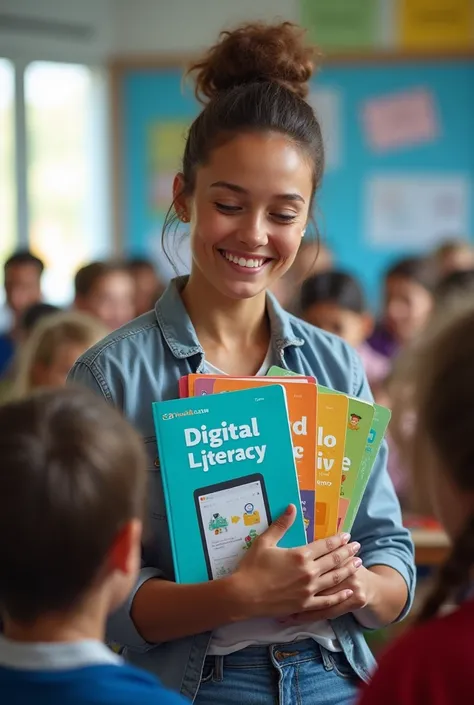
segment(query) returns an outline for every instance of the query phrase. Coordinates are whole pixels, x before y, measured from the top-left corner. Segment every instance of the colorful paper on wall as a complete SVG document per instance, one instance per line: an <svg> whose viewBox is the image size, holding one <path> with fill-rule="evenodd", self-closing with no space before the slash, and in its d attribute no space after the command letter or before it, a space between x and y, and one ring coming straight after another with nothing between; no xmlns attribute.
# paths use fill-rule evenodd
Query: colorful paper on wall
<svg viewBox="0 0 474 705"><path fill-rule="evenodd" d="M301 16L303 26L307 28L311 41L323 48L336 50L368 48L374 46L377 39L377 15L378 5L377 0L301 0Z"/></svg>
<svg viewBox="0 0 474 705"><path fill-rule="evenodd" d="M473 31L474 23L474 5L471 0L398 0L398 21L401 44L403 48L426 50L445 50L449 49L460 50L472 47L474 43Z"/></svg>
<svg viewBox="0 0 474 705"><path fill-rule="evenodd" d="M148 128L148 145L149 199L150 209L153 214L163 215L168 209L172 201L172 189L174 177L179 170L184 149L186 131L189 127L188 123L177 120L171 121L157 121Z"/></svg>
<svg viewBox="0 0 474 705"><path fill-rule="evenodd" d="M369 180L366 186L366 215L365 230L369 242L373 245L387 247L394 247L419 250L431 247L450 236L455 236L469 232L470 218L470 201L472 190L472 183L464 176L440 176L423 174L415 175L411 172L406 174L388 175L378 175Z"/></svg>
<svg viewBox="0 0 474 705"><path fill-rule="evenodd" d="M438 137L439 131L436 118L433 94L424 88L411 90L374 98L364 104L362 110L362 118L367 142L373 150L379 152L410 147L431 142Z"/></svg>
<svg viewBox="0 0 474 705"><path fill-rule="evenodd" d="M325 166L326 171L336 169L341 166L342 154L342 108L341 104L342 100L342 96L341 91L334 88L323 87L312 90L308 98L308 102L313 108L321 126L324 146Z"/></svg>

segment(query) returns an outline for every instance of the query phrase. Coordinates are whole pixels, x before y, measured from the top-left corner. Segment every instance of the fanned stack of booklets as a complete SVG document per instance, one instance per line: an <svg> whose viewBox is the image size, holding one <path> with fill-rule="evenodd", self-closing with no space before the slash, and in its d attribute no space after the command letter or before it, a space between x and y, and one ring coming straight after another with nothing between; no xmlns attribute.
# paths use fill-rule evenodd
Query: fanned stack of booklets
<svg viewBox="0 0 474 705"><path fill-rule="evenodd" d="M192 373L180 380L179 399L152 404L176 578L178 583L195 583L222 577L233 572L256 538L292 503L297 507L296 520L278 545L291 548L344 531L350 532L390 419L390 411L380 405L363 401L317 384L316 378L302 376L275 366L263 377L234 377Z"/></svg>

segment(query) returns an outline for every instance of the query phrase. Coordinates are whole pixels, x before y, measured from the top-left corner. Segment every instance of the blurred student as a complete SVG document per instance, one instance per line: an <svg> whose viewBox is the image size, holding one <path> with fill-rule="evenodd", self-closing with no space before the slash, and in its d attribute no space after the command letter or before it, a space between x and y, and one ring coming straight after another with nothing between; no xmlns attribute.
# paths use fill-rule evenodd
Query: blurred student
<svg viewBox="0 0 474 705"><path fill-rule="evenodd" d="M164 290L164 285L160 280L154 267L151 261L145 258L133 258L128 261L127 266L134 280L135 288L135 315L138 316L151 310Z"/></svg>
<svg viewBox="0 0 474 705"><path fill-rule="evenodd" d="M474 476L473 469L474 447L474 377L472 373L472 362L474 358L474 308L471 302L469 306L436 318L408 362L400 369L401 394L395 405L394 424L400 438L400 446L410 460L416 497L424 504L428 501L437 518L443 525L452 542L450 556L440 570L437 582L419 617L419 626L409 632L389 650L383 658L371 684L362 696L361 705L418 705L425 702L434 705L456 705L469 702L474 668ZM465 597L456 611L441 617L437 615L445 604L459 602L461 596ZM414 424L408 434L405 423L409 412Z"/></svg>
<svg viewBox="0 0 474 705"><path fill-rule="evenodd" d="M7 306L11 314L12 322L8 330L0 335L0 378L6 372L14 356L22 316L27 309L41 300L41 279L44 268L43 262L28 251L24 250L15 253L4 263L4 283Z"/></svg>
<svg viewBox="0 0 474 705"><path fill-rule="evenodd" d="M389 372L389 364L387 359L371 348L366 342L373 330L374 325L373 318L368 311L362 287L354 277L341 271L330 271L317 274L306 280L302 285L300 299L300 314L303 319L319 328L339 336L359 351L370 383L374 385L382 381Z"/></svg>
<svg viewBox="0 0 474 705"><path fill-rule="evenodd" d="M474 248L472 244L462 239L454 239L441 243L437 249L433 252L433 260L439 275L442 278L453 272L474 269Z"/></svg>
<svg viewBox="0 0 474 705"><path fill-rule="evenodd" d="M474 268L469 270L460 270L454 271L442 278L436 287L435 292L435 308L436 310L442 307L460 304L467 300L474 301Z"/></svg>
<svg viewBox="0 0 474 705"><path fill-rule="evenodd" d="M185 701L164 690L152 676L129 666L103 644L106 619L127 597L135 581L140 563L140 543L146 495L146 461L141 439L116 410L87 391L70 388L43 393L0 407L0 456L3 462L0 477L0 495L5 499L0 516L0 602L4 630L0 640L0 702L10 705L176 705Z"/></svg>
<svg viewBox="0 0 474 705"><path fill-rule="evenodd" d="M389 358L393 357L400 349L409 343L418 335L425 325L431 313L433 305L433 293L437 280L437 271L431 260L423 258L408 258L398 262L389 269L385 276L384 309L381 323L376 328L369 341L372 348L381 354Z"/></svg>
<svg viewBox="0 0 474 705"><path fill-rule="evenodd" d="M113 331L135 318L135 287L133 278L125 265L107 262L94 262L80 269L75 276L75 292L74 309L91 314L103 323L109 331Z"/></svg>
<svg viewBox="0 0 474 705"><path fill-rule="evenodd" d="M287 310L293 313L297 313L299 304L299 292L303 281L318 273L330 271L333 265L333 257L331 252L326 245L319 240L312 239L302 242L294 261L287 273L276 282L271 288L272 293L274 294L281 305Z"/></svg>
<svg viewBox="0 0 474 705"><path fill-rule="evenodd" d="M59 387L65 385L67 375L77 359L90 347L107 335L107 329L93 317L77 312L60 312L46 317L38 322L24 346L19 356L16 374L12 387L11 395L15 398L23 397L38 387Z"/></svg>

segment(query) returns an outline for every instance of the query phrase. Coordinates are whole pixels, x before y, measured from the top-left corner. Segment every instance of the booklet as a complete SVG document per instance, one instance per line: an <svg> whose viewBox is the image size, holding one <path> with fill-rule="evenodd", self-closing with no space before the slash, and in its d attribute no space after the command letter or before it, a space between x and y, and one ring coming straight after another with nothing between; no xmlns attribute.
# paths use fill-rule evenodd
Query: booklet
<svg viewBox="0 0 474 705"><path fill-rule="evenodd" d="M304 545L306 541L285 391L280 384L254 389L154 403L153 409L176 581L180 583L196 583L225 576L232 573L255 539L292 503L297 509L296 519L279 543L280 547L289 548Z"/></svg>
<svg viewBox="0 0 474 705"><path fill-rule="evenodd" d="M280 380L281 385L285 388L291 432L305 526L308 542L314 541L315 482L314 461L316 450L316 428L317 388L315 384L307 384L305 379L302 384L297 384L298 378L290 380ZM220 393L270 385L275 383L270 378L262 377L256 377L251 380L241 379L233 379L223 376L216 379L213 386L213 393ZM198 379L195 384L195 391L197 395L200 382Z"/></svg>

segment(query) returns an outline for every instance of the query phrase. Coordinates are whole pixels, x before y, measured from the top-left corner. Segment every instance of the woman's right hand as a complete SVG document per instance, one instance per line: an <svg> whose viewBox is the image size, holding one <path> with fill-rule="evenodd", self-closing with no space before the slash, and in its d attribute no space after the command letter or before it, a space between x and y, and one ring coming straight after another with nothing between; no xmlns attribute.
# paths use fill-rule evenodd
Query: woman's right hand
<svg viewBox="0 0 474 705"><path fill-rule="evenodd" d="M284 514L274 521L271 525L254 543L231 577L236 592L244 602L250 617L285 617L292 614L310 611L321 610L321 619L325 618L323 612L351 598L351 590L342 590L330 595L322 595L318 594L341 583L357 571L362 562L355 555L361 547L357 542L349 543L350 535L343 534L315 541L302 547L289 549L279 548L278 543L295 520L296 512L294 505L290 505Z"/></svg>

